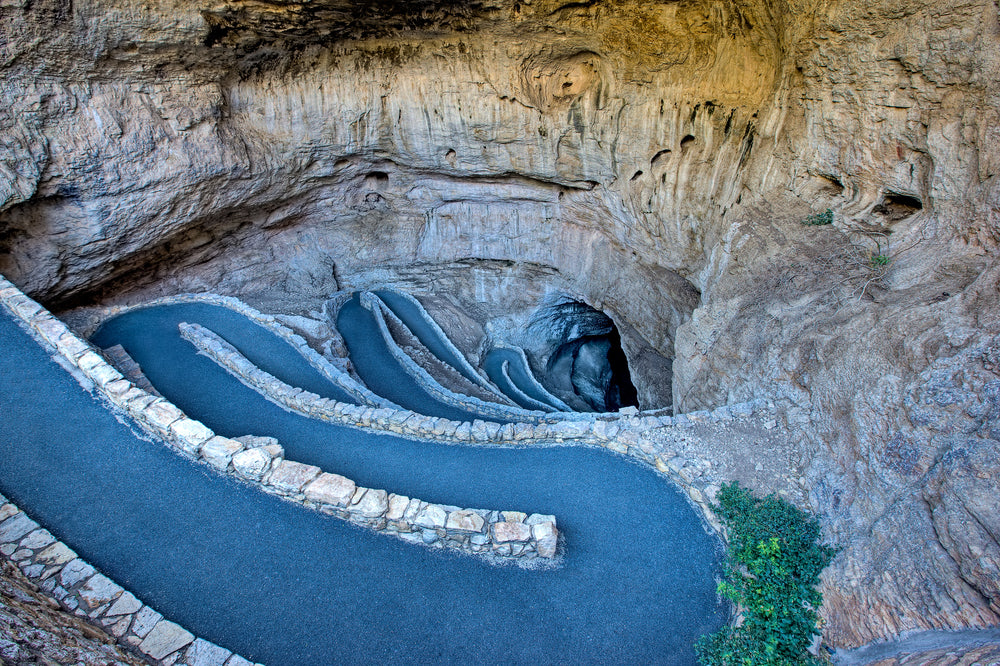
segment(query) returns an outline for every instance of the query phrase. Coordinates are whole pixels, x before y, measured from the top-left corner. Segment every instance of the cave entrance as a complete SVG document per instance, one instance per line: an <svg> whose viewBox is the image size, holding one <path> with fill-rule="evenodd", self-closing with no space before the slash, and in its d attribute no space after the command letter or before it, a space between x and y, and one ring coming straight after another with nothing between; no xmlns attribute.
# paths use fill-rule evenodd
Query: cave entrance
<svg viewBox="0 0 1000 666"><path fill-rule="evenodd" d="M582 411L608 412L631 406L638 406L637 391L632 382L628 364L618 329L610 317L588 305L572 299L545 306L539 311L529 327L535 335L540 334L547 348L540 356L545 357L543 381L547 388L570 406Z"/></svg>

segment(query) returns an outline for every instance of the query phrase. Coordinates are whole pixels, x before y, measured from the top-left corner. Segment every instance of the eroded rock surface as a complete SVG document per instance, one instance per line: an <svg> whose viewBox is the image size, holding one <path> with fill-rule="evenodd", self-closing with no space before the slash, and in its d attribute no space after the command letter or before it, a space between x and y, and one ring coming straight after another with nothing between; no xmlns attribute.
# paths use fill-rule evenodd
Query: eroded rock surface
<svg viewBox="0 0 1000 666"><path fill-rule="evenodd" d="M59 609L57 604L43 595L13 564L2 562L0 574L0 661L11 666L40 663L84 664L88 666L127 665L131 666L146 663L115 645L115 640L105 632Z"/></svg>
<svg viewBox="0 0 1000 666"><path fill-rule="evenodd" d="M511 338L547 295L567 296L608 314L617 324L642 406L694 410L752 398L771 398L784 410L783 428L796 454L783 478L802 480L831 540L845 549L825 575L826 641L851 647L911 629L997 625L1000 620L997 454L1000 310L1000 23L996 2L889 1L561 2L404 3L76 2L4 2L0 120L0 272L52 307L138 299L186 290L230 292L273 312L307 315L336 290L393 284L423 296L455 340L476 354L484 340ZM802 225L802 221L829 208L833 225ZM663 384L659 359L672 359L673 384ZM772 463L764 449L743 468Z"/></svg>

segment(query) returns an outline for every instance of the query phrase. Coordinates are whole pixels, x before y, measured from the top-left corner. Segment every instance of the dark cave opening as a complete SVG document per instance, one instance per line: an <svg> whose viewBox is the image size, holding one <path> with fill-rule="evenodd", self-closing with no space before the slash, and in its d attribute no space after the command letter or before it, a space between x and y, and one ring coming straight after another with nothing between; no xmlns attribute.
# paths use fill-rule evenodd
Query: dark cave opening
<svg viewBox="0 0 1000 666"><path fill-rule="evenodd" d="M624 407L639 407L637 391L632 381L627 358L622 345L621 336L611 317L585 304L575 301L565 301L544 307L532 323L532 328L546 336L549 348L543 382L551 391L577 409L601 412L616 411Z"/></svg>
<svg viewBox="0 0 1000 666"><path fill-rule="evenodd" d="M627 358L621 344L621 337L616 326L613 325L612 331L609 337L608 363L612 373L605 400L606 405L616 410L625 407L633 406L639 407L637 391L631 379Z"/></svg>

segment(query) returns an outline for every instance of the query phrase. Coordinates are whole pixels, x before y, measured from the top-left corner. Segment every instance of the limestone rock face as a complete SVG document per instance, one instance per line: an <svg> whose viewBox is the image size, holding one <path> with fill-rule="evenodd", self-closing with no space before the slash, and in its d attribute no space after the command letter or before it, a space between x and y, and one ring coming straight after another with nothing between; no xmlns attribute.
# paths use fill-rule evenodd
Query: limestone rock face
<svg viewBox="0 0 1000 666"><path fill-rule="evenodd" d="M116 646L113 637L78 618L53 606L54 602L50 600L12 564L5 562L0 567L0 619L3 629L0 639L0 658L6 664L59 663L83 664L87 666L109 665L136 666L146 663Z"/></svg>
<svg viewBox="0 0 1000 666"><path fill-rule="evenodd" d="M982 626L1000 623L1000 549L996 524L1000 307L1000 20L993 0L782 1L737 0L685 2L507 0L407 2L108 2L43 0L0 4L0 139L0 272L53 308L205 289L236 295L275 312L304 316L336 290L392 284L420 294L472 355L490 340L512 341L540 302L555 295L586 303L615 320L643 408L671 404L683 412L751 398L772 398L784 412L782 427L800 455L784 477L805 486L831 540L845 548L824 577L826 641L851 647L914 628ZM802 225L804 220L829 209L831 225Z"/></svg>

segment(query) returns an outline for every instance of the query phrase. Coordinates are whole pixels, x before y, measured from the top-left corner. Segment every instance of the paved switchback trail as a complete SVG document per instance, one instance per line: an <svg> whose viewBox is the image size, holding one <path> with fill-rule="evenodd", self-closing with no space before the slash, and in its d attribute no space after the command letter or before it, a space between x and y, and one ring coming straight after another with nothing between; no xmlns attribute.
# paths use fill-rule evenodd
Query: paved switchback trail
<svg viewBox="0 0 1000 666"><path fill-rule="evenodd" d="M187 321L213 329L272 374L301 373L292 384L325 381L278 338L229 309L204 305L176 305L135 310L109 321L95 337L102 347L121 342L167 399L224 436L253 434L277 436L290 460L313 464L363 484L439 503L555 514L566 540L564 560L557 568L538 570L493 566L477 558L422 548L351 526L244 486L174 454L161 444L140 440L80 387L4 314L0 319L0 490L90 562L175 621L207 639L267 664L386 663L694 664L693 641L726 619L715 595L716 545L678 491L650 470L602 450L587 448L482 448L412 441L319 422L282 410L237 381L178 336L177 323Z"/></svg>

